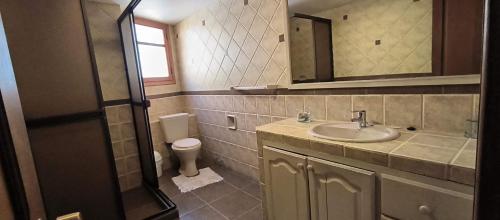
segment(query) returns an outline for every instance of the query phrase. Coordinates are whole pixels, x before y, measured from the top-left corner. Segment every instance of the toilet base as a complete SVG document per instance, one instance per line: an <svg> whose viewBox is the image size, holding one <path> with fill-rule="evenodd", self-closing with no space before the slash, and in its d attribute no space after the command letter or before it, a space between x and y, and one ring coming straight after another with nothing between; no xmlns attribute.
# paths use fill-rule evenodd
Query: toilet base
<svg viewBox="0 0 500 220"><path fill-rule="evenodd" d="M179 171L179 173L187 177L190 177L195 176L199 174L199 170L197 168L196 164L196 160L193 160L188 162L184 161L180 161L181 163L181 165L178 171Z"/></svg>

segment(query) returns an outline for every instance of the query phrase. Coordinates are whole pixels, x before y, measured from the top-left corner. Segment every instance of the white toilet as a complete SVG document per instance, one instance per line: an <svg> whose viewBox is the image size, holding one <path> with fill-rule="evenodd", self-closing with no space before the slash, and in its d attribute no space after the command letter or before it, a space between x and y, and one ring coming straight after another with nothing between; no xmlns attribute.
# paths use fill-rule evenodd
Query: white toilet
<svg viewBox="0 0 500 220"><path fill-rule="evenodd" d="M172 149L175 155L179 158L180 162L180 167L179 172L183 175L188 177L200 174L196 166L196 159L200 150L201 146L200 140L193 138L188 138L188 123L189 117L187 113L179 113L159 117L161 126L165 139L166 143L172 143Z"/></svg>

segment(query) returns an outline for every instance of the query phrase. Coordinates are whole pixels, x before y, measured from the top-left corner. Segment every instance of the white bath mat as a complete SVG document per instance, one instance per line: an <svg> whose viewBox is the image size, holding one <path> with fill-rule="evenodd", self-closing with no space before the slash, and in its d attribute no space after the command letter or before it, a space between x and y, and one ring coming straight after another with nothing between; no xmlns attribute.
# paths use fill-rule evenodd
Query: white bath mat
<svg viewBox="0 0 500 220"><path fill-rule="evenodd" d="M207 167L199 170L199 175L191 177L187 177L182 175L177 176L172 178L173 181L177 186L182 193L188 192L201 187L214 183L222 181L223 179L221 176L216 173L211 169Z"/></svg>

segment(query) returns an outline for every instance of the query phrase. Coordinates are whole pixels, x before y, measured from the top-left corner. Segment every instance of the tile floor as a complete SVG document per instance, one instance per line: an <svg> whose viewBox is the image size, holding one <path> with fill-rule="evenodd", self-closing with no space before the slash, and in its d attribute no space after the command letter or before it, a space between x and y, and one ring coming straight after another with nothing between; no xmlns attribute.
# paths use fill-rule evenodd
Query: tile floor
<svg viewBox="0 0 500 220"><path fill-rule="evenodd" d="M179 175L177 171L166 171L163 176L159 178L160 188L165 194L171 198L178 207L180 218L182 220L221 220L225 219L252 220L258 220L262 219L261 196L260 188L259 184L251 179L221 166L203 164L198 168L203 168L208 166L224 178L224 181L216 183L185 193L180 193L176 185L172 182L171 177Z"/></svg>

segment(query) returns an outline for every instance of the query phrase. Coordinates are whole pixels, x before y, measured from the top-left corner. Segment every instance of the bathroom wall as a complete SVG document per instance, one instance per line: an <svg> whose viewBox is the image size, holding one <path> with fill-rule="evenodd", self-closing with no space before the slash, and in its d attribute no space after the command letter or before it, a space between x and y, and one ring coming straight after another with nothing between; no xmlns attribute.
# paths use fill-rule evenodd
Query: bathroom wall
<svg viewBox="0 0 500 220"><path fill-rule="evenodd" d="M92 39L96 61L103 98L105 101L112 100L128 99L129 95L128 86L126 77L120 38L118 27L116 22L121 12L119 5L113 4L100 3L92 1L87 1L86 7Z"/></svg>
<svg viewBox="0 0 500 220"><path fill-rule="evenodd" d="M185 95L187 109L197 115L199 129L203 145L203 155L208 159L220 163L248 176L257 179L258 169L257 145L255 137L255 127L260 125L290 117L295 117L298 111L310 110L314 120L328 120L351 121L351 110L366 110L369 121L390 126L405 128L410 126L435 133L464 135L465 121L469 119L477 120L479 95L475 94L443 94L439 91L435 91L436 94L371 94L349 95L213 95ZM238 128L235 132L226 128L226 115L236 115Z"/></svg>
<svg viewBox="0 0 500 220"><path fill-rule="evenodd" d="M298 111L309 109L316 120L349 120L351 116L350 110L368 110L368 119L379 123L404 127L413 126L419 129L433 130L443 133L463 133L465 120L477 118L478 86L435 86L353 89L309 90L292 91L284 89L259 95L246 94L229 91L229 85L260 85L277 83L286 87L289 81L285 59L286 42L279 42L279 35L284 33L284 5L283 1L265 0L250 0L248 5L244 5L242 0L223 0L192 16L175 26L177 44L178 68L176 76L180 91L176 89L147 87L147 94L151 100L150 119L154 148L161 153L164 159L164 169L171 168L174 162L172 153L164 143L158 116L182 112L190 112L190 137L200 137L202 144L202 157L219 163L257 180L258 174L257 148L255 126L295 116ZM125 154L125 146L130 143L127 138L123 139L122 130L127 131L129 121L123 112L127 111L125 105L106 108L114 138L115 159L126 162L128 158L133 158L134 154ZM135 173L120 161L116 164L121 174L122 190L129 188L128 173ZM229 113L237 116L238 129L233 131L226 128L226 117ZM119 34L111 30L107 35ZM108 16L110 20L117 20L112 16ZM123 62L120 54L119 60Z"/></svg>
<svg viewBox="0 0 500 220"><path fill-rule="evenodd" d="M294 17L290 19L290 49L292 70L295 74L293 80L300 80L315 79L316 75L315 42L313 32L313 25L312 20L302 18Z"/></svg>
<svg viewBox="0 0 500 220"><path fill-rule="evenodd" d="M182 91L211 90L227 89L236 85L248 86L274 84L288 85L289 79L286 69L287 63L286 58L287 42L280 42L280 35L285 34L285 25L284 18L285 14L286 0L250 0L246 6L243 0L216 0L213 4L175 25L175 31L178 36L177 43L182 85Z"/></svg>
<svg viewBox="0 0 500 220"><path fill-rule="evenodd" d="M118 175L121 191L125 191L132 189L141 185L142 177L138 152L138 148L136 139L132 115L130 105L126 104L127 105L118 105L106 107L106 111L112 144L113 152L115 159L115 163Z"/></svg>
<svg viewBox="0 0 500 220"><path fill-rule="evenodd" d="M154 99L151 99L151 107L148 109L154 150L159 152L162 156L163 160L163 169L165 170L176 166L175 162L176 160L170 147L167 147L164 135L160 126L159 117L166 115L184 112L186 112L185 107L185 101L183 96L177 96L173 96ZM190 115L189 120L189 137L199 137L198 132L195 115Z"/></svg>
<svg viewBox="0 0 500 220"><path fill-rule="evenodd" d="M432 73L432 9L433 5L432 0L408 1L378 0L361 0L352 2L333 9L321 12L314 15L332 20L332 24L335 77L361 76L370 75L416 73ZM380 40L380 45L375 44L375 40ZM347 20L342 18L347 15Z"/></svg>
<svg viewBox="0 0 500 220"><path fill-rule="evenodd" d="M142 178L140 170L138 152L133 124L130 105L128 104L129 94L118 27L116 22L121 12L119 5L87 1L86 7L94 51L101 88L106 107L105 108L111 137L116 168L118 174L121 192L140 186ZM122 103L119 105L108 103Z"/></svg>

